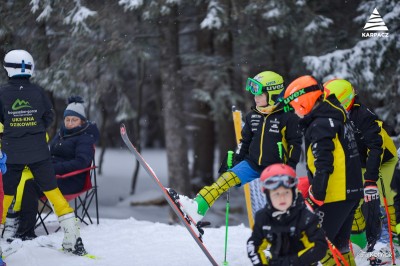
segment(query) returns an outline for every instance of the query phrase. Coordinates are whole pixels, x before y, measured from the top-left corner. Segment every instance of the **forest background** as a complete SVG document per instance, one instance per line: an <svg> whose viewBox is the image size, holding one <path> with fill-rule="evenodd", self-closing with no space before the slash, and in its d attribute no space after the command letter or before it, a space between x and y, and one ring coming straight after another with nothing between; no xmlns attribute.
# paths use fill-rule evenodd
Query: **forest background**
<svg viewBox="0 0 400 266"><path fill-rule="evenodd" d="M362 100L384 120L387 130L398 143L400 130L400 3L395 0L312 1L308 0L147 0L6 0L0 2L0 59L11 49L26 49L35 59L35 73L32 79L47 91L55 107L57 118L49 132L52 137L60 124L68 95L81 95L86 101L89 119L97 122L101 132L99 170L101 174L104 155L108 147L120 147L119 124L124 121L138 149L157 147L167 150L169 185L186 194L196 192L199 187L212 182L216 173L214 163L219 163L228 150L235 147L234 133L230 110L233 104L246 113L254 102L244 87L246 79L266 70L278 72L284 77L286 86L299 75L312 74L322 81L337 77L347 79L352 82ZM388 37L362 37L363 28L376 7L388 29ZM139 166L132 172L131 193L135 192L135 179ZM0 77L2 84L8 80L5 71Z"/></svg>

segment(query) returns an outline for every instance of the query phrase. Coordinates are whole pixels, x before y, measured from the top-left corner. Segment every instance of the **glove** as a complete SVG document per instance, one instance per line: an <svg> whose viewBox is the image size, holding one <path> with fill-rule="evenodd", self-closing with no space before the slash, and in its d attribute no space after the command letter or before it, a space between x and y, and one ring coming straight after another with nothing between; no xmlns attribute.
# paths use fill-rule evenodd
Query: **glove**
<svg viewBox="0 0 400 266"><path fill-rule="evenodd" d="M228 154L226 154L222 162L221 161L221 165L218 171L219 174L222 174L228 171L229 168L228 167L227 162ZM233 162L234 162L235 154L236 153L233 153L232 158L232 166L234 165Z"/></svg>
<svg viewBox="0 0 400 266"><path fill-rule="evenodd" d="M379 191L377 185L375 181L367 180L365 180L364 187L364 201L367 202L374 200L378 200L379 198Z"/></svg>
<svg viewBox="0 0 400 266"><path fill-rule="evenodd" d="M7 156L5 153L2 153L2 157L0 159L0 169L2 174L5 174L7 172L7 168L6 164Z"/></svg>
<svg viewBox="0 0 400 266"><path fill-rule="evenodd" d="M308 209L313 212L319 207L323 205L324 203L324 201L319 200L315 199L315 198L312 192L312 186L310 186L309 189L308 194L310 195L305 199L305 203Z"/></svg>

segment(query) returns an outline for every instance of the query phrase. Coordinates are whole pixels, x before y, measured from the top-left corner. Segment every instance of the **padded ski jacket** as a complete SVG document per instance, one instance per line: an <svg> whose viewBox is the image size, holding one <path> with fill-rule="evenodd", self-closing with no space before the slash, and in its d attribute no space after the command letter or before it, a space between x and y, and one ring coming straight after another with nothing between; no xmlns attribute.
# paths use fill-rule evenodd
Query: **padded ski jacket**
<svg viewBox="0 0 400 266"><path fill-rule="evenodd" d="M4 124L4 129L2 141L2 150L8 155L7 164L27 164L41 161L49 158L50 154L46 140L46 130L52 123L54 116L52 104L42 88L34 84L30 83L29 78L13 78L9 79L8 83L0 87L0 122Z"/></svg>
<svg viewBox="0 0 400 266"><path fill-rule="evenodd" d="M51 158L54 168L56 174L63 174L89 167L94 157L94 146L99 138L99 132L96 124L89 121L81 126L68 130L62 125L58 133L52 140L50 144ZM57 179L60 190L64 194L69 194L78 192L84 187L86 173L81 173L81 174L69 177L65 179Z"/></svg>
<svg viewBox="0 0 400 266"><path fill-rule="evenodd" d="M276 210L267 203L267 206L257 212L255 216L255 222L252 234L247 243L247 248L248 256L254 265L310 265L315 262L317 262L324 257L328 248L324 232L319 224L319 219L317 215L309 211L305 206L303 196L298 192L297 197L292 205L286 213L273 217L273 214ZM271 258L266 258L264 250L270 246Z"/></svg>
<svg viewBox="0 0 400 266"><path fill-rule="evenodd" d="M261 172L266 167L275 163L286 163L295 169L300 157L301 152L302 136L298 126L299 119L295 114L288 112L284 112L283 105L277 107L272 113L268 114L261 113L254 108L245 116L245 122L242 131L242 137L235 155L235 161L246 159L254 169ZM281 154L280 153L279 142L282 143Z"/></svg>
<svg viewBox="0 0 400 266"><path fill-rule="evenodd" d="M377 181L379 177L379 171L381 164L395 157L397 153L396 147L393 141L382 126L383 122L370 110L367 107L360 103L357 97L353 106L349 113L349 117L355 128L355 135L360 156L361 162L361 166L366 169L364 176L364 180L370 180Z"/></svg>
<svg viewBox="0 0 400 266"><path fill-rule="evenodd" d="M363 186L360 159L352 127L347 118L346 113L335 96L336 95L330 95L311 111L310 113L300 120L300 126L304 129L305 143L305 147L307 162L307 170L314 197L318 200L322 200L326 203L347 200L357 200L363 198Z"/></svg>

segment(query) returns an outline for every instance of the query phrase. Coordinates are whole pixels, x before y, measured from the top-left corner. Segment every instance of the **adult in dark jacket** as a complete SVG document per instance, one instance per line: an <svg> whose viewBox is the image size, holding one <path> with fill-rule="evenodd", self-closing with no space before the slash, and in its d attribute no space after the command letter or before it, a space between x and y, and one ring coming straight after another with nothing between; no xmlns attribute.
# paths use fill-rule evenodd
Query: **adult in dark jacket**
<svg viewBox="0 0 400 266"><path fill-rule="evenodd" d="M273 164L265 169L262 173L260 177L261 186L266 196L267 202L266 206L255 214L255 222L252 234L247 243L247 248L248 256L253 264L258 266L265 265L289 266L290 265L316 265L325 255L328 247L324 232L320 226L319 221L319 217L308 209L305 204L301 193L297 192L296 186L298 182L295 171L289 166L282 164ZM269 251L268 259L265 254L267 248Z"/></svg>
<svg viewBox="0 0 400 266"><path fill-rule="evenodd" d="M57 175L61 175L89 167L93 161L94 155L94 146L99 137L99 132L96 124L87 120L83 105L83 100L79 97L70 97L68 105L64 113L64 121L58 133L52 140L50 144L50 149L52 164ZM38 197L42 194L38 185L31 179L26 182L22 199L20 215L20 223L15 237L25 240L36 237L34 230L38 205ZM66 178L57 179L58 187L63 194L71 194L76 193L82 190L84 186L86 177L86 172Z"/></svg>
<svg viewBox="0 0 400 266"><path fill-rule="evenodd" d="M25 166L29 167L42 190L53 205L64 233L63 245L64 249L79 254L86 253L74 215L73 210L63 196L58 188L46 140L46 130L53 121L53 111L52 104L42 88L30 82L30 78L34 70L34 62L32 57L26 50L12 50L4 56L4 67L9 77L8 83L0 87L0 121L4 126L2 142L2 148L8 157L7 166L8 170L3 176L4 198L2 224L5 223L7 211L11 204L21 177L22 172Z"/></svg>
<svg viewBox="0 0 400 266"><path fill-rule="evenodd" d="M278 99L284 88L283 79L279 74L271 71L264 71L254 77L247 80L246 89L253 94L256 105L246 116L244 126L242 130L242 138L239 144L234 157L234 166L227 171L223 171L219 178L212 185L203 187L194 200L184 195L179 195L179 200L183 211L191 217L196 223L202 219L208 210L221 195L233 186L242 186L258 178L262 170L269 165L276 163L287 163L295 169L300 157L302 139L301 134L298 130L298 118L292 113L285 112ZM281 155L279 144L282 144Z"/></svg>
<svg viewBox="0 0 400 266"><path fill-rule="evenodd" d="M310 182L309 196L305 202L322 217L322 226L328 238L344 256L350 265L355 265L354 259L349 247L351 228L355 210L363 196L363 188L361 166L358 150L352 127L349 122L345 111L335 96L331 95L323 100L323 86L311 76L303 76L293 81L285 91L285 103L289 104L295 109L295 113L301 118L300 125L303 129L305 140L307 171ZM328 253L322 261L324 263L334 263L332 256Z"/></svg>

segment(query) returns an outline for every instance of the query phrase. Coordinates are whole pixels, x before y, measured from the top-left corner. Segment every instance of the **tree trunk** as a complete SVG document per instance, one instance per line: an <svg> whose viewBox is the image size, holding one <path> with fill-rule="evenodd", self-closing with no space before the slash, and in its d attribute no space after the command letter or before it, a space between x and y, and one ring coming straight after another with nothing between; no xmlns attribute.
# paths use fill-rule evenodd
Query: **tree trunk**
<svg viewBox="0 0 400 266"><path fill-rule="evenodd" d="M169 186L174 188L180 193L188 194L190 190L189 183L187 144L183 105L183 92L182 83L180 75L181 65L179 55L179 37L178 7L175 5L171 7L171 13L160 18L159 23L159 27L161 36L160 45L160 65L161 71L163 107L165 135L168 166Z"/></svg>

